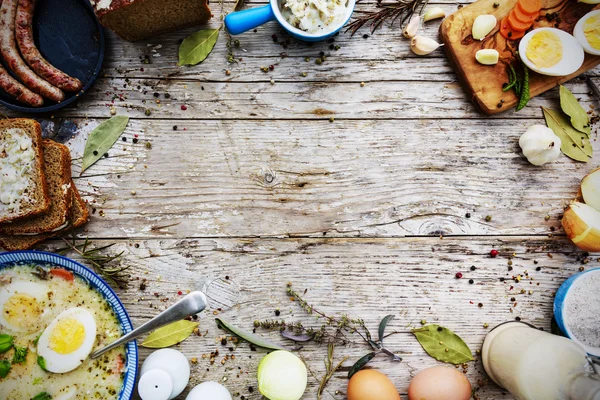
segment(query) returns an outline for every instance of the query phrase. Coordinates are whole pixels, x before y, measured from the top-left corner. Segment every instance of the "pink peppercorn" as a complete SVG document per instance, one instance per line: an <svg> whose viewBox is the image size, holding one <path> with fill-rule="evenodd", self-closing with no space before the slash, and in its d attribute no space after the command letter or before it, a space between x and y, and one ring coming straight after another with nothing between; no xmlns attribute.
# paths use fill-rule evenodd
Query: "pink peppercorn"
<svg viewBox="0 0 600 400"><path fill-rule="evenodd" d="M495 257L498 255L498 251L495 249L494 249L490 251L490 256L494 258Z"/></svg>
<svg viewBox="0 0 600 400"><path fill-rule="evenodd" d="M457 280L458 279L460 279L464 276L463 275L461 272L457 272L455 276Z"/></svg>
<svg viewBox="0 0 600 400"><path fill-rule="evenodd" d="M181 110L185 111L186 109L187 111L187 106L185 105L181 105Z"/></svg>
<svg viewBox="0 0 600 400"><path fill-rule="evenodd" d="M183 294L182 291L178 291L178 295L182 296L181 295Z"/></svg>

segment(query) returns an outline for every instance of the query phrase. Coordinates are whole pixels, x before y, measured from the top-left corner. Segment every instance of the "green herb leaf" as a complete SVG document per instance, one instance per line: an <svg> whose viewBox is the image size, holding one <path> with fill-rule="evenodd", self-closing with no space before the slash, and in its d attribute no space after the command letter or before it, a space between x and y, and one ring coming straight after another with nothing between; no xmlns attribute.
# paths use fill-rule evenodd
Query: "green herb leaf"
<svg viewBox="0 0 600 400"><path fill-rule="evenodd" d="M473 360L472 353L468 346L460 337L450 330L437 324L431 324L417 329L413 329L412 332L415 336L425 351L432 357L439 361L455 364L461 364Z"/></svg>
<svg viewBox="0 0 600 400"><path fill-rule="evenodd" d="M14 352L12 362L13 364L22 363L25 361L28 352L28 348L26 347L20 347L15 345L14 348Z"/></svg>
<svg viewBox="0 0 600 400"><path fill-rule="evenodd" d="M0 334L0 354L6 352L12 348L13 344L13 338L11 335L5 334Z"/></svg>
<svg viewBox="0 0 600 400"><path fill-rule="evenodd" d="M288 350L283 347L259 336L249 332L227 322L222 320L223 319L216 318L216 323L222 328L228 331L246 341L257 346L268 349L277 350Z"/></svg>
<svg viewBox="0 0 600 400"><path fill-rule="evenodd" d="M37 377L33 380L32 384L34 385L38 385L42 383L43 382L43 378L41 377Z"/></svg>
<svg viewBox="0 0 600 400"><path fill-rule="evenodd" d="M348 375L348 379L349 379L357 372L361 369L369 362L379 353L377 352L371 352L362 357L353 365L349 371Z"/></svg>
<svg viewBox="0 0 600 400"><path fill-rule="evenodd" d="M11 366L10 362L7 360L1 360L0 363L0 376L1 378L5 378L8 374L10 372Z"/></svg>
<svg viewBox="0 0 600 400"><path fill-rule="evenodd" d="M393 315L386 315L381 321L379 327L378 333L380 342L384 342L383 341L385 330L388 324L395 316Z"/></svg>
<svg viewBox="0 0 600 400"><path fill-rule="evenodd" d="M38 355L37 358L37 363L41 368L42 370L46 371L46 364L45 359L41 356Z"/></svg>
<svg viewBox="0 0 600 400"><path fill-rule="evenodd" d="M181 320L162 327L152 332L144 341L141 346L148 348L163 348L171 346L181 342L190 336L199 323L186 320Z"/></svg>
<svg viewBox="0 0 600 400"><path fill-rule="evenodd" d="M46 392L41 392L32 398L31 400L51 400L52 398L52 396Z"/></svg>
<svg viewBox="0 0 600 400"><path fill-rule="evenodd" d="M183 41L179 47L179 59L178 66L187 65L195 65L203 61L210 54L216 43L219 35L220 27L219 28L202 30L192 34L183 40Z"/></svg>
<svg viewBox="0 0 600 400"><path fill-rule="evenodd" d="M101 158L113 145L121 134L125 129L130 118L126 116L115 116L99 124L89 135L85 146L81 170L81 174L88 168Z"/></svg>
<svg viewBox="0 0 600 400"><path fill-rule="evenodd" d="M589 137L591 133L591 128L589 118L586 112L572 93L564 86L560 85L559 94L560 92L560 102L563 112L570 117L571 125L577 130L584 133Z"/></svg>
<svg viewBox="0 0 600 400"><path fill-rule="evenodd" d="M547 126L560 138L562 143L561 150L567 156L575 160L583 162L589 162L588 158L592 153L592 148L589 139L582 137L586 135L574 129L566 116L560 112L542 107Z"/></svg>
<svg viewBox="0 0 600 400"><path fill-rule="evenodd" d="M37 346L40 338L43 332L41 333L35 338L33 342L34 346Z"/></svg>

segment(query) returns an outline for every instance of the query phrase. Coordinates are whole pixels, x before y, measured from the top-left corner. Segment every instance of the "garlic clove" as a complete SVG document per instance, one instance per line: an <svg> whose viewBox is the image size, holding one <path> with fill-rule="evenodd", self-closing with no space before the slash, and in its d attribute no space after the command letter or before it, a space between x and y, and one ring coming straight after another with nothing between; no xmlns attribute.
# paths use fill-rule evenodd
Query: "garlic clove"
<svg viewBox="0 0 600 400"><path fill-rule="evenodd" d="M477 51L475 57L478 62L484 65L494 65L498 63L499 57L499 53L497 50L493 49L483 49Z"/></svg>
<svg viewBox="0 0 600 400"><path fill-rule="evenodd" d="M489 34L495 27L497 23L497 18L493 15L479 15L475 20L472 27L472 33L473 39L478 40L483 40L487 34Z"/></svg>
<svg viewBox="0 0 600 400"><path fill-rule="evenodd" d="M423 22L425 22L436 19L443 18L446 16L445 12L442 8L438 7L436 7L429 9L425 14L423 20Z"/></svg>
<svg viewBox="0 0 600 400"><path fill-rule="evenodd" d="M438 42L432 39L419 35L412 38L411 43L411 49L415 54L420 55L426 55L431 53L441 46Z"/></svg>
<svg viewBox="0 0 600 400"><path fill-rule="evenodd" d="M581 183L581 190L582 196L586 204L590 206L599 211L600 211L600 168L599 168L586 175L583 179Z"/></svg>
<svg viewBox="0 0 600 400"><path fill-rule="evenodd" d="M600 212L592 207L586 204L578 202L573 202L565 211L561 222L566 234L573 243L580 249L585 251L594 252L600 251Z"/></svg>
<svg viewBox="0 0 600 400"><path fill-rule="evenodd" d="M417 34L419 27L420 19L419 15L413 15L403 30L403 36L407 38L412 39Z"/></svg>

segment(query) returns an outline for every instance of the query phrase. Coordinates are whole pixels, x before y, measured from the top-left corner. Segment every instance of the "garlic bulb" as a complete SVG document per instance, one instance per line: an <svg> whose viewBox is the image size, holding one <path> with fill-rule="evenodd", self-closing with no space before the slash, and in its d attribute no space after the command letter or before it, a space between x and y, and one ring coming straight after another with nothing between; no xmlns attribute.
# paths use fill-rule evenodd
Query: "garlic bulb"
<svg viewBox="0 0 600 400"><path fill-rule="evenodd" d="M472 27L472 35L473 39L478 40L483 40L487 34L489 34L495 27L497 23L497 18L493 15L479 15L475 20Z"/></svg>
<svg viewBox="0 0 600 400"><path fill-rule="evenodd" d="M437 41L423 36L414 36L411 41L411 48L414 53L418 55L425 55L429 54L437 49L441 45Z"/></svg>
<svg viewBox="0 0 600 400"><path fill-rule="evenodd" d="M439 7L435 7L430 9L425 13L423 20L425 22L429 21L434 19L443 18L445 17L445 13L443 9Z"/></svg>
<svg viewBox="0 0 600 400"><path fill-rule="evenodd" d="M530 163L537 166L545 164L545 163L554 161L560 156L561 141L559 137L555 135L553 131L545 126L541 125L533 125L519 138L519 143L524 155Z"/></svg>
<svg viewBox="0 0 600 400"><path fill-rule="evenodd" d="M499 53L497 50L493 49L481 49L476 52L476 60L480 63L484 65L494 65L498 63L499 59Z"/></svg>
<svg viewBox="0 0 600 400"><path fill-rule="evenodd" d="M412 39L417 34L419 27L420 19L419 15L413 15L403 30L403 36L407 38Z"/></svg>

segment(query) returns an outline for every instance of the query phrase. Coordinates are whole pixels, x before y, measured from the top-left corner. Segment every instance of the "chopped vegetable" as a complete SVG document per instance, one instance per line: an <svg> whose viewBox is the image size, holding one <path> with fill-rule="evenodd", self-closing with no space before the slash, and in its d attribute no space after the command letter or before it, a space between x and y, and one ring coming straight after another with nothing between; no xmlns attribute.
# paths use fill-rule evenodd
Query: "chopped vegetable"
<svg viewBox="0 0 600 400"><path fill-rule="evenodd" d="M15 350L13 355L12 364L14 364L23 363L25 360L28 352L28 348L24 347L14 346L14 350Z"/></svg>
<svg viewBox="0 0 600 400"><path fill-rule="evenodd" d="M511 28L508 22L508 17L505 17L501 20L500 25L500 32L503 37L510 40L515 40L519 39L523 37L525 33L524 31L516 31Z"/></svg>
<svg viewBox="0 0 600 400"><path fill-rule="evenodd" d="M529 80L529 71L526 65L522 63L523 73L524 71L522 86L521 85L520 96L519 101L516 108L516 111L520 111L522 109L526 106L530 99Z"/></svg>
<svg viewBox="0 0 600 400"><path fill-rule="evenodd" d="M61 278L67 281L73 281L74 277L73 273L65 269L61 268L54 268L49 271L51 275L52 275L58 278Z"/></svg>
<svg viewBox="0 0 600 400"><path fill-rule="evenodd" d="M7 360L1 360L0 363L0 376L1 378L5 378L8 374L10 372L11 366L10 362Z"/></svg>
<svg viewBox="0 0 600 400"><path fill-rule="evenodd" d="M13 344L13 337L7 334L0 334L0 354L6 352L12 348Z"/></svg>
<svg viewBox="0 0 600 400"><path fill-rule="evenodd" d="M31 400L51 400L52 398L52 396L46 392L41 392L32 398Z"/></svg>

